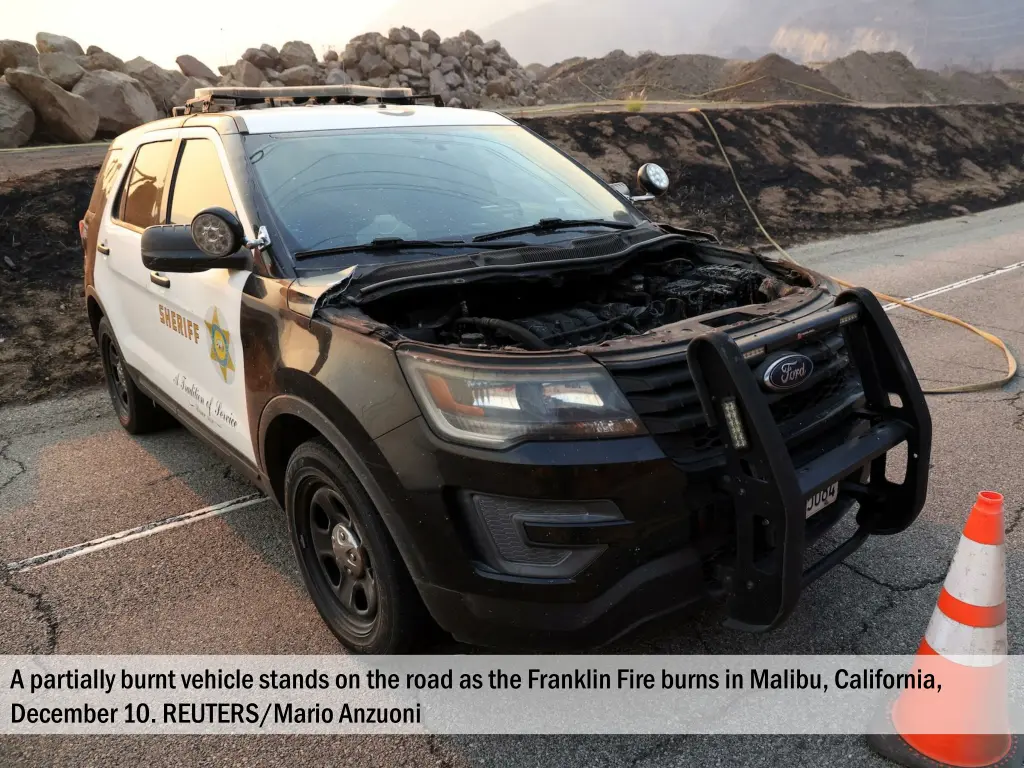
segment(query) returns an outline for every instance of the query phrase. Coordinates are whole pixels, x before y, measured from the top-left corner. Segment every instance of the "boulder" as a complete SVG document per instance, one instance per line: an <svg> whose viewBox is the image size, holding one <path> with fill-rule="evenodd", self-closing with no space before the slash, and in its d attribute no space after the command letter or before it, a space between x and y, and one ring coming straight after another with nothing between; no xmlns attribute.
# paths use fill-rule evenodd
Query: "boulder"
<svg viewBox="0 0 1024 768"><path fill-rule="evenodd" d="M288 41L281 49L278 58L283 69L287 69L305 65L314 66L316 62L316 55L312 47L307 43L300 41Z"/></svg>
<svg viewBox="0 0 1024 768"><path fill-rule="evenodd" d="M68 54L57 52L39 54L39 68L50 80L66 90L71 90L74 86L87 72Z"/></svg>
<svg viewBox="0 0 1024 768"><path fill-rule="evenodd" d="M14 148L22 146L30 139L35 128L36 120L31 104L20 94L6 83L0 82L0 148Z"/></svg>
<svg viewBox="0 0 1024 768"><path fill-rule="evenodd" d="M129 61L125 62L124 73L140 82L149 94L157 109L164 112L169 112L174 105L173 96L185 81L186 77L180 72L166 70L154 63L142 57L137 57Z"/></svg>
<svg viewBox="0 0 1024 768"><path fill-rule="evenodd" d="M88 71L100 70L119 71L124 71L125 62L116 56L104 51L95 51L84 56L75 57L75 62L84 69Z"/></svg>
<svg viewBox="0 0 1024 768"><path fill-rule="evenodd" d="M439 67L444 57L439 53L434 52L436 53L432 53L429 60L432 67L436 68Z"/></svg>
<svg viewBox="0 0 1024 768"><path fill-rule="evenodd" d="M219 65L218 70L221 76L226 76L230 75L234 68L233 65Z"/></svg>
<svg viewBox="0 0 1024 768"><path fill-rule="evenodd" d="M476 60L477 59L483 61L487 60L488 53L482 45L473 45L469 51L469 56Z"/></svg>
<svg viewBox="0 0 1024 768"><path fill-rule="evenodd" d="M352 78L348 75L344 69L337 68L332 70L327 74L326 81L326 85L346 85L352 83Z"/></svg>
<svg viewBox="0 0 1024 768"><path fill-rule="evenodd" d="M405 68L410 66L410 59L409 50L407 46L403 44L388 45L385 51L385 57L390 64L398 69Z"/></svg>
<svg viewBox="0 0 1024 768"><path fill-rule="evenodd" d="M264 51L266 53L274 60L276 69L276 64L279 59L280 55L279 50L275 46L265 43L260 46L260 50Z"/></svg>
<svg viewBox="0 0 1024 768"><path fill-rule="evenodd" d="M280 73L277 69L265 69L264 74L265 78L270 81L278 80Z"/></svg>
<svg viewBox="0 0 1024 768"><path fill-rule="evenodd" d="M38 53L32 44L13 40L0 40L0 76L8 69L19 68L38 68Z"/></svg>
<svg viewBox="0 0 1024 768"><path fill-rule="evenodd" d="M364 79L364 75L361 70L357 67L351 67L353 68L344 69L346 73L354 83L359 83Z"/></svg>
<svg viewBox="0 0 1024 768"><path fill-rule="evenodd" d="M390 29L388 33L388 40L393 43L407 44L413 41L405 28L399 28L395 27Z"/></svg>
<svg viewBox="0 0 1024 768"><path fill-rule="evenodd" d="M421 54L429 56L430 50L430 45L424 41L413 41L410 45L410 49L417 51Z"/></svg>
<svg viewBox="0 0 1024 768"><path fill-rule="evenodd" d="M85 55L85 52L79 44L71 38L51 33L43 32L39 32L36 36L36 47L39 53L45 53L60 52L65 53L73 57L78 56Z"/></svg>
<svg viewBox="0 0 1024 768"><path fill-rule="evenodd" d="M275 66L275 58L270 56L267 52L259 48L248 48L241 56L242 59L252 64L261 70Z"/></svg>
<svg viewBox="0 0 1024 768"><path fill-rule="evenodd" d="M471 30L468 29L459 34L459 38L471 45L483 45L484 43L483 39L477 34Z"/></svg>
<svg viewBox="0 0 1024 768"><path fill-rule="evenodd" d="M454 89L462 85L463 81L462 77L457 73L453 71L444 74L443 79L449 89Z"/></svg>
<svg viewBox="0 0 1024 768"><path fill-rule="evenodd" d="M302 86L311 85L316 82L316 71L314 67L309 65L302 65L286 69L280 73L278 79L287 86Z"/></svg>
<svg viewBox="0 0 1024 768"><path fill-rule="evenodd" d="M210 82L203 79L192 77L187 77L184 84L177 90L173 97L174 106L184 106L188 100L195 97L195 91L200 88L205 88L210 86Z"/></svg>
<svg viewBox="0 0 1024 768"><path fill-rule="evenodd" d="M489 81L485 88L485 93L489 96L503 98L509 95L511 89L509 79L502 76Z"/></svg>
<svg viewBox="0 0 1024 768"><path fill-rule="evenodd" d="M341 63L337 60L328 60L324 65L324 69L328 72L337 69L341 68Z"/></svg>
<svg viewBox="0 0 1024 768"><path fill-rule="evenodd" d="M493 39L482 44L484 49L488 53L495 53L499 51L502 47L500 42Z"/></svg>
<svg viewBox="0 0 1024 768"><path fill-rule="evenodd" d="M439 52L444 56L449 56L460 59L466 55L471 47L469 43L464 40L457 38L448 38L441 43L438 48Z"/></svg>
<svg viewBox="0 0 1024 768"><path fill-rule="evenodd" d="M447 84L443 76L439 70L435 69L430 72L429 77L429 89L431 94L441 94L447 90Z"/></svg>
<svg viewBox="0 0 1024 768"><path fill-rule="evenodd" d="M87 73L74 88L73 93L84 98L95 107L99 114L98 134L117 135L147 122L158 119L160 115L149 93L142 83L129 75L124 73L99 70ZM168 98L173 97L173 92Z"/></svg>
<svg viewBox="0 0 1024 768"><path fill-rule="evenodd" d="M338 52L332 49L328 49L323 55L323 59L325 63L335 62L339 62L339 56Z"/></svg>
<svg viewBox="0 0 1024 768"><path fill-rule="evenodd" d="M181 55L176 58L176 62L180 70L184 76L198 78L210 81L215 81L218 77L211 69L196 58L190 55Z"/></svg>
<svg viewBox="0 0 1024 768"><path fill-rule="evenodd" d="M432 29L426 29L421 36L422 41L431 46L436 46L440 45L441 41L440 35Z"/></svg>
<svg viewBox="0 0 1024 768"><path fill-rule="evenodd" d="M239 59L236 63L231 76L235 80L241 83L246 87L258 87L264 78L262 72L256 65L249 61L244 59Z"/></svg>
<svg viewBox="0 0 1024 768"><path fill-rule="evenodd" d="M366 53L360 61L359 68L369 78L375 78L386 77L394 71L394 67L379 55L374 53Z"/></svg>
<svg viewBox="0 0 1024 768"><path fill-rule="evenodd" d="M5 78L8 84L22 95L32 106L45 131L57 140L75 143L86 142L94 138L98 127L99 115L95 107L82 97L64 90L37 71L25 68L16 68L5 72Z"/></svg>
<svg viewBox="0 0 1024 768"><path fill-rule="evenodd" d="M91 55L95 53L101 53L106 52L102 48L96 45L90 45L86 48L85 53L87 55Z"/></svg>
<svg viewBox="0 0 1024 768"><path fill-rule="evenodd" d="M442 74L445 74L462 69L461 62L456 58L452 56L445 56L440 63L439 68Z"/></svg>
<svg viewBox="0 0 1024 768"><path fill-rule="evenodd" d="M346 47L341 57L342 64L346 69L350 69L356 66L359 62L361 55L358 44L349 43Z"/></svg>

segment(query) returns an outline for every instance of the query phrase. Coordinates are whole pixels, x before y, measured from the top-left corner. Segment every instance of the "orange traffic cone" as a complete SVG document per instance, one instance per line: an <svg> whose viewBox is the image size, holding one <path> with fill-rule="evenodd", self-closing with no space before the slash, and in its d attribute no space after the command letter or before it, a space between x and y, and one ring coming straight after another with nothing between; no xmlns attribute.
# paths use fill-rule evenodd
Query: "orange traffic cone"
<svg viewBox="0 0 1024 768"><path fill-rule="evenodd" d="M1024 748L1019 737L1009 733L1006 657L1007 648L1003 498L999 493L982 492L972 509L914 665L927 674L933 674L941 689L907 689L898 697L889 715L896 734L869 734L868 743L877 753L909 768L937 768L950 765L960 768L1016 767L1022 764Z"/></svg>

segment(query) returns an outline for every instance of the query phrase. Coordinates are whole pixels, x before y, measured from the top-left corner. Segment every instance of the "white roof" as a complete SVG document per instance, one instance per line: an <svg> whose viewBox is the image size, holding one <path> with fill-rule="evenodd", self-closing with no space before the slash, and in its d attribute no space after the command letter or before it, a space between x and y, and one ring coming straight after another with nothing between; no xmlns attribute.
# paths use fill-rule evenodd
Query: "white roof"
<svg viewBox="0 0 1024 768"><path fill-rule="evenodd" d="M431 106L418 106L368 104L364 105L328 105L281 107L239 110L230 113L242 118L250 134L341 129L404 127L512 125L513 121L495 112L456 108L442 108Z"/></svg>

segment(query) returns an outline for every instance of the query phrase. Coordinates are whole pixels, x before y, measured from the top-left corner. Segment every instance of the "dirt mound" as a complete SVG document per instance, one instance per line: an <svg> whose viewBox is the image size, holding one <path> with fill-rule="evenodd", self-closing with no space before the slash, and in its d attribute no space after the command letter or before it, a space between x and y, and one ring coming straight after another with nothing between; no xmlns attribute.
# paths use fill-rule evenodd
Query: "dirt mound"
<svg viewBox="0 0 1024 768"><path fill-rule="evenodd" d="M670 100L698 96L716 88L730 72L741 66L742 62L707 55L685 54L666 56L648 53L633 57L620 50L596 59L575 58L555 65L544 73L543 81L550 92L552 100L561 102L590 101L605 99L621 100L628 98L630 94L644 92L646 98Z"/></svg>
<svg viewBox="0 0 1024 768"><path fill-rule="evenodd" d="M99 382L101 377L85 308L83 288L83 259L77 225L88 204L97 171L96 167L66 171L48 172L0 187L0 371L0 405L14 401L34 400Z"/></svg>
<svg viewBox="0 0 1024 768"><path fill-rule="evenodd" d="M1024 95L993 74L981 74L963 71L957 71L948 76L949 87L954 94L957 101L964 103L974 102L991 103L1006 103L1024 100Z"/></svg>
<svg viewBox="0 0 1024 768"><path fill-rule="evenodd" d="M848 100L845 93L821 74L813 70L795 63L776 54L769 54L736 70L724 82L717 93L711 95L712 100L751 102L792 101L841 102Z"/></svg>
<svg viewBox="0 0 1024 768"><path fill-rule="evenodd" d="M1002 80L993 75L956 71L944 74L925 69L919 69L902 53L895 51L868 54L862 50L826 64L820 73L855 99L866 103L909 104L1007 103L1021 100L1021 95Z"/></svg>

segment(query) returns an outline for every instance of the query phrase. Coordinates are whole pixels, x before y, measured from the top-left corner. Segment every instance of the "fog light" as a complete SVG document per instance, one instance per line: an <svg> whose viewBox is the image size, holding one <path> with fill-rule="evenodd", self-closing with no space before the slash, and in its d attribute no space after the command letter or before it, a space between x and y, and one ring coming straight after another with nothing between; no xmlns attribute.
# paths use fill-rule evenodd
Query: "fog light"
<svg viewBox="0 0 1024 768"><path fill-rule="evenodd" d="M741 417L739 408L734 398L728 398L721 401L723 415L728 429L733 446L737 450L746 450L749 446L749 441L745 431Z"/></svg>
<svg viewBox="0 0 1024 768"><path fill-rule="evenodd" d="M572 527L621 520L623 515L612 501L550 501L505 497L463 492L473 538L483 561L496 571L518 576L560 578L572 577L585 568L606 550L606 545L566 548L539 545L529 540L523 523L536 523Z"/></svg>

